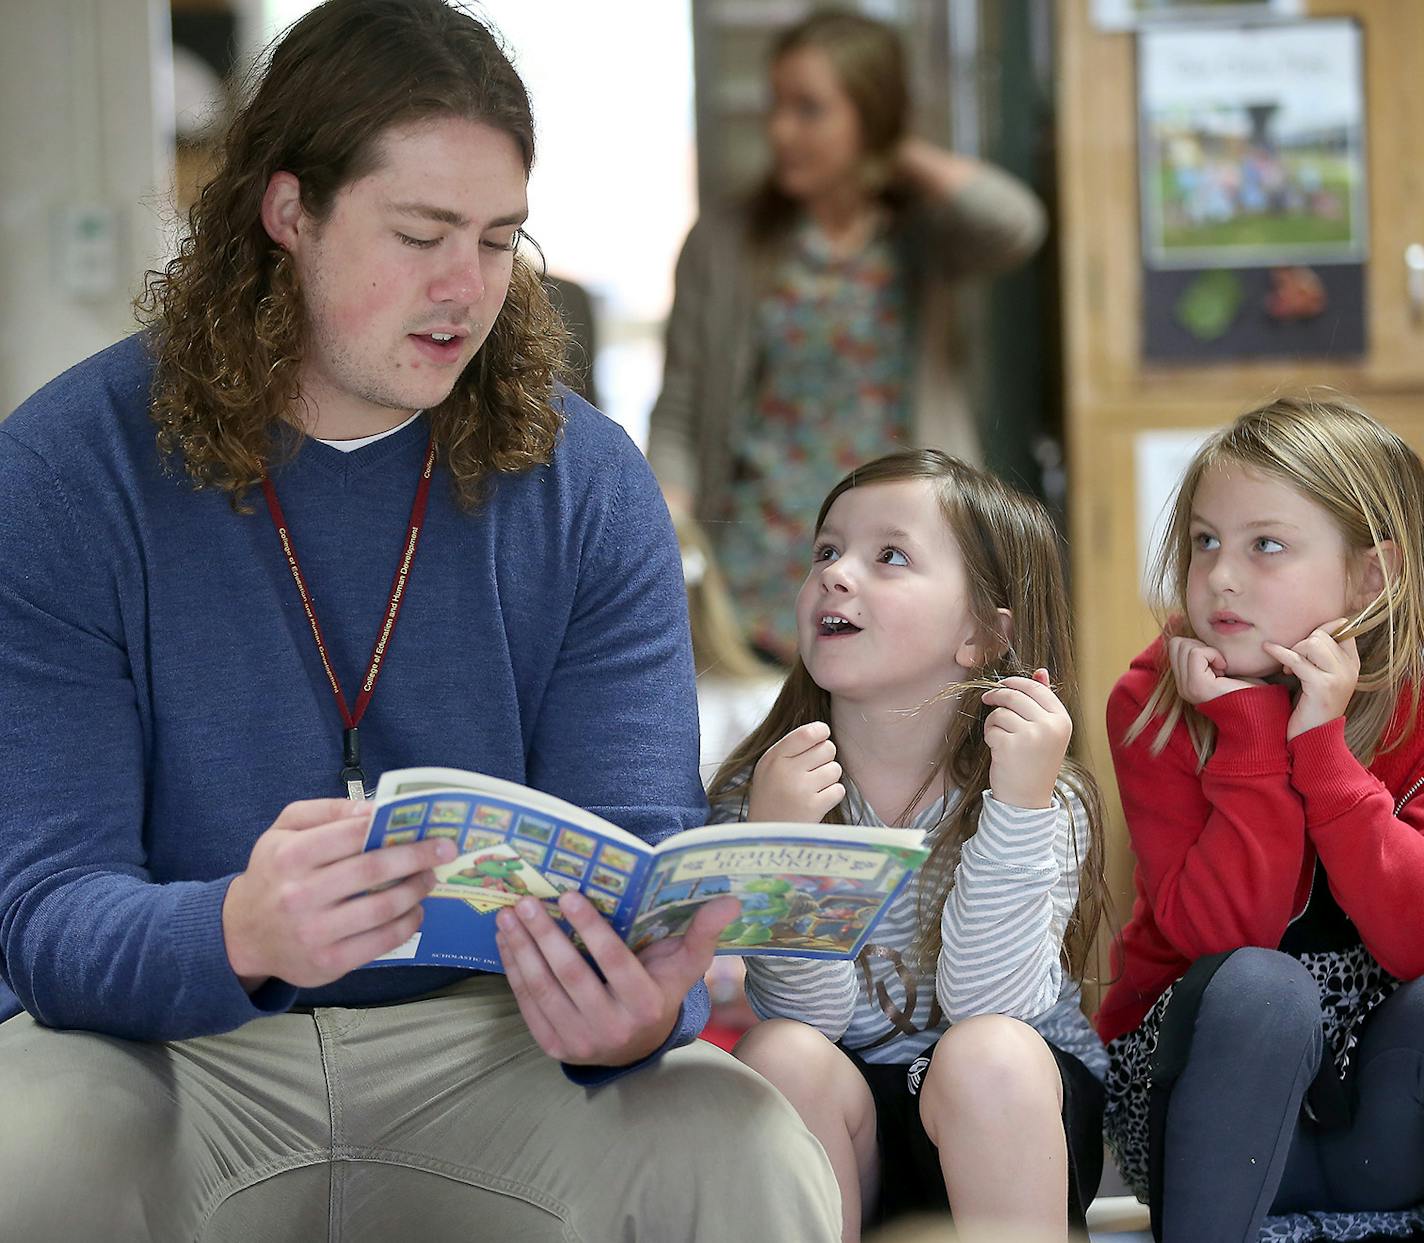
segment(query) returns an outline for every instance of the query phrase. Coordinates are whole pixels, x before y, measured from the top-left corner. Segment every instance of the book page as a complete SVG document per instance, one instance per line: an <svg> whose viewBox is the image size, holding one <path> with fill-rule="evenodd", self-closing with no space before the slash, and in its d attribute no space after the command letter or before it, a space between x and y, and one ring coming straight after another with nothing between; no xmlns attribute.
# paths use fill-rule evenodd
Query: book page
<svg viewBox="0 0 1424 1243"><path fill-rule="evenodd" d="M429 793L443 788L465 792L481 793L567 822L584 826L603 837L622 842L641 854L651 849L643 840L616 825L574 804L521 784L470 771L434 767L393 770L382 775L374 798L378 806L405 795Z"/></svg>
<svg viewBox="0 0 1424 1243"><path fill-rule="evenodd" d="M540 900L552 917L567 929L567 922L556 904L560 893L579 889L622 935L630 920L652 852L647 844L599 817L556 798L513 783L473 773L442 769L405 769L382 775L365 849L370 850L444 836L459 850L455 860L436 869L436 886L423 901L425 917L420 930L408 942L379 961L385 964L444 964L502 970L495 941L495 914L527 896Z"/></svg>

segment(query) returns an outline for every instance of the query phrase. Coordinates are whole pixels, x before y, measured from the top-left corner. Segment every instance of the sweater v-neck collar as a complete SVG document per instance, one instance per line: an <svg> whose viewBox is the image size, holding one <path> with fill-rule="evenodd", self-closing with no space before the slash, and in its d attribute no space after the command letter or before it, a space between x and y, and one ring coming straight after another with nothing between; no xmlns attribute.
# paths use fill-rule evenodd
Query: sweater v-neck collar
<svg viewBox="0 0 1424 1243"><path fill-rule="evenodd" d="M373 434L354 438L336 439L321 437L313 437L322 443L347 453L351 452L390 437L402 430L410 423L419 417L424 412L417 410L395 426Z"/></svg>
<svg viewBox="0 0 1424 1243"><path fill-rule="evenodd" d="M413 454L425 446L429 433L428 415L420 414L381 439L353 450L342 450L305 435L297 453L290 463L289 469L312 469L348 482L386 468L403 456Z"/></svg>

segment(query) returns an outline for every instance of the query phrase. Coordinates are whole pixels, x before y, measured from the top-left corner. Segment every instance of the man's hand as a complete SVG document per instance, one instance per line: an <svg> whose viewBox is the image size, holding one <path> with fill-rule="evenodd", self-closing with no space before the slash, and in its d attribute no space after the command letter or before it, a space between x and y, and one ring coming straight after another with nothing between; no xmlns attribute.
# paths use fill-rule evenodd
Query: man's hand
<svg viewBox="0 0 1424 1243"><path fill-rule="evenodd" d="M1317 628L1292 648L1270 642L1263 643L1263 649L1300 683L1300 691L1287 724L1286 737L1288 741L1317 726L1343 716L1357 686L1360 670L1360 659L1353 636L1339 643L1331 634L1346 622L1347 618L1338 618Z"/></svg>
<svg viewBox="0 0 1424 1243"><path fill-rule="evenodd" d="M816 824L845 797L841 766L835 761L836 749L827 724L817 721L798 727L767 749L754 768L747 819L751 821L780 821Z"/></svg>
<svg viewBox="0 0 1424 1243"><path fill-rule="evenodd" d="M568 1064L616 1067L630 1065L654 1053L670 1036L685 995L709 967L719 934L739 914L740 904L735 898L719 898L700 907L683 936L660 940L636 956L586 898L571 891L560 896L559 908L583 941L599 970L593 968L540 903L529 897L498 914L496 939L504 968L522 1014L535 1040L549 1056Z"/></svg>
<svg viewBox="0 0 1424 1243"><path fill-rule="evenodd" d="M992 708L984 724L984 739L991 752L990 788L995 800L1019 808L1046 808L1050 806L1073 727L1068 711L1050 687L1048 671L1039 668L1031 678L1008 676L981 697Z"/></svg>
<svg viewBox="0 0 1424 1243"><path fill-rule="evenodd" d="M1187 703L1196 705L1254 685L1261 685L1260 680L1227 677L1225 658L1219 651L1195 639L1182 636L1173 636L1168 639L1168 656L1180 697Z"/></svg>
<svg viewBox="0 0 1424 1243"><path fill-rule="evenodd" d="M420 903L436 882L431 868L455 858L456 846L447 839L432 839L362 852L372 813L371 805L336 799L316 799L290 803L255 843L246 871L232 880L222 910L223 934L230 964L249 993L273 976L303 989L325 985L405 942L419 927L424 913Z"/></svg>

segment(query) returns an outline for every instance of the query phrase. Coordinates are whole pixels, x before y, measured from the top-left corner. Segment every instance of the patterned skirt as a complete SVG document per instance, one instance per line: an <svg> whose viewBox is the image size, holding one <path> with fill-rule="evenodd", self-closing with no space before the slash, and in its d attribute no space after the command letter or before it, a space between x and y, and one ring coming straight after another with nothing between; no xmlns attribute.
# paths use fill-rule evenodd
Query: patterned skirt
<svg viewBox="0 0 1424 1243"><path fill-rule="evenodd" d="M1163 1020L1175 990L1172 986L1157 1000L1136 1029L1110 1041L1103 1134L1125 1181L1142 1203L1149 1201L1149 1093L1152 1067ZM1349 950L1295 955L1313 977L1320 990L1326 1050L1341 1081L1348 1082L1352 1054L1369 1013L1398 987L1399 981L1382 969L1362 945ZM1341 1243L1359 1240L1424 1238L1424 1208L1386 1212L1308 1212L1266 1217L1259 1243Z"/></svg>

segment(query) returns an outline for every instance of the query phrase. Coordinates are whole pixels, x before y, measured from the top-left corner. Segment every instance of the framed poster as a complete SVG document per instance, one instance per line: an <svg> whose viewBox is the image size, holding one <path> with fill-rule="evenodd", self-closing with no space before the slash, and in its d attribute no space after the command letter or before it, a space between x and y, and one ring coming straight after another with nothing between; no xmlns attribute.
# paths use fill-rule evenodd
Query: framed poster
<svg viewBox="0 0 1424 1243"><path fill-rule="evenodd" d="M1167 22L1209 21L1213 22L1259 20L1301 16L1302 0L1093 0L1092 17L1095 25L1102 30L1129 30Z"/></svg>
<svg viewBox="0 0 1424 1243"><path fill-rule="evenodd" d="M1350 354L1363 353L1364 263L1368 254L1362 36L1354 20L1330 19L1237 28L1145 29L1138 38L1140 200L1144 278L1144 351L1149 358L1242 357L1282 352Z"/></svg>
<svg viewBox="0 0 1424 1243"><path fill-rule="evenodd" d="M1328 20L1240 29L1154 29L1138 36L1141 115L1140 158L1144 256L1152 267L1241 267L1283 263L1360 261L1366 254L1364 127L1360 29L1352 20Z"/></svg>

